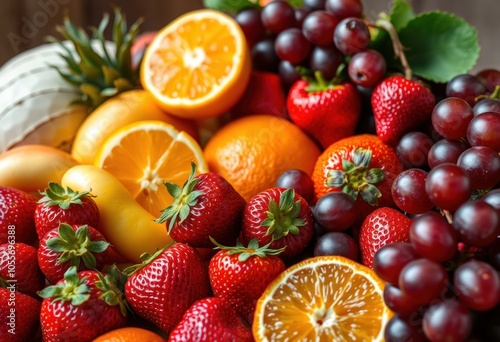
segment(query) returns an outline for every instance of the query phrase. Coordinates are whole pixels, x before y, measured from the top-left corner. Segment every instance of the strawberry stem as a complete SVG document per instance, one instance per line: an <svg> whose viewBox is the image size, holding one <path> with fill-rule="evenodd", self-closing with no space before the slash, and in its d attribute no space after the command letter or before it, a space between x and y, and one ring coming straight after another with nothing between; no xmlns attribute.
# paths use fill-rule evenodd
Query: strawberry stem
<svg viewBox="0 0 500 342"><path fill-rule="evenodd" d="M247 260L252 256L258 256L256 257L264 258L269 255L278 255L283 252L286 246L279 249L273 249L269 248L272 242L272 241L265 245L260 247L257 239L255 238L251 239L246 247L237 239L236 246L224 246L218 243L211 237L209 237L212 242L217 246L213 248L215 249L226 250L230 254L239 254L238 259L241 263Z"/></svg>
<svg viewBox="0 0 500 342"><path fill-rule="evenodd" d="M58 284L49 286L45 288L38 293L41 298L52 298L53 301L71 301L71 305L76 306L81 305L89 299L90 295L90 288L85 283L86 277L80 278L77 271L76 267L70 267L64 274L64 280Z"/></svg>
<svg viewBox="0 0 500 342"><path fill-rule="evenodd" d="M90 194L91 190L82 192L75 191L68 187L66 189L57 183L55 182L49 182L48 187L44 191L39 193L44 196L38 200L38 203L42 203L46 206L53 206L57 205L61 208L67 210L71 204L83 205L82 198L89 197L96 197Z"/></svg>

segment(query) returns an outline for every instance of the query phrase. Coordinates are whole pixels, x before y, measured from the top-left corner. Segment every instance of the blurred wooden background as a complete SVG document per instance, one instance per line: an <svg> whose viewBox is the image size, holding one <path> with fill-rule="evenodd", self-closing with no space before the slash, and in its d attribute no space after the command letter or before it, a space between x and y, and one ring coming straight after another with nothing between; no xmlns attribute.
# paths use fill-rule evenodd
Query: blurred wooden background
<svg viewBox="0 0 500 342"><path fill-rule="evenodd" d="M177 16L187 11L203 7L203 0L116 0L112 1L102 0L0 0L0 12L2 16L0 23L0 65L16 54L20 52L43 43L46 35L56 35L54 27L62 22L62 18L66 13L77 24L85 27L98 24L104 12L112 13L113 6L119 6L126 14L129 25L141 16L145 19L141 27L141 32L159 29ZM440 9L452 12L462 17L478 28L481 47L481 56L474 70L489 67L500 68L500 44L498 44L498 35L500 31L500 0L481 0L475 1L455 0L411 0L415 12L432 9ZM379 11L388 11L393 0L363 0L367 17L374 18Z"/></svg>

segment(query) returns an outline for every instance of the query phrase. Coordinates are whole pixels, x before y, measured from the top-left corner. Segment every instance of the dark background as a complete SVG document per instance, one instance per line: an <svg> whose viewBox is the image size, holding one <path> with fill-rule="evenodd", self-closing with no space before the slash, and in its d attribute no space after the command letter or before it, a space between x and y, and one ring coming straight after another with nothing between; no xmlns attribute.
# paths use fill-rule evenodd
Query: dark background
<svg viewBox="0 0 500 342"><path fill-rule="evenodd" d="M160 29L177 16L187 11L204 7L202 0L117 0L113 1L99 0L0 0L0 66L15 54L43 43L46 35L57 35L54 29L56 25L62 23L62 19L66 13L74 23L85 27L98 24L104 12L112 13L113 5L119 6L126 15L129 25L140 17L144 17L144 22L141 26L141 32ZM482 49L480 59L472 71L488 67L500 68L500 45L499 41L500 29L500 0L478 0L474 1L458 0L412 0L412 4L416 13L426 10L435 9L440 9L454 13L462 17L478 28L480 44ZM372 19L381 11L389 11L392 0L363 0L366 16Z"/></svg>

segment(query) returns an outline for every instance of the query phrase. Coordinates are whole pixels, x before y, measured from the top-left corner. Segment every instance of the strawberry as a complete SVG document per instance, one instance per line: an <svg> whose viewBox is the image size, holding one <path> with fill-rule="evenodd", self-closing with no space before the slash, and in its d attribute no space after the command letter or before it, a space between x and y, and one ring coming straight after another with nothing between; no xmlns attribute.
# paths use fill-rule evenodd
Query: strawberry
<svg viewBox="0 0 500 342"><path fill-rule="evenodd" d="M261 246L269 244L269 248L275 249L286 248L279 256L285 260L297 255L306 248L312 238L314 230L314 223L311 209L306 200L299 195L292 189L287 189L278 187L274 187L263 191L254 196L247 204L243 213L242 228L242 236L244 243L249 244L250 241L255 238Z"/></svg>
<svg viewBox="0 0 500 342"><path fill-rule="evenodd" d="M37 199L32 195L23 191L10 187L0 185L0 244L9 243L20 243L33 244L37 241L34 220L34 215Z"/></svg>
<svg viewBox="0 0 500 342"><path fill-rule="evenodd" d="M30 295L34 295L45 286L45 278L39 267L37 259L37 250L35 247L21 243L8 243L0 245L0 286L8 287L8 284L15 282L16 290Z"/></svg>
<svg viewBox="0 0 500 342"><path fill-rule="evenodd" d="M295 82L292 86L287 97L287 108L289 117L294 123L312 136L325 149L334 142L354 134L361 112L361 101L360 96L355 87L350 82L339 83L335 78L330 82L326 82L322 77L320 73L315 72L315 80L309 79L302 79Z"/></svg>
<svg viewBox="0 0 500 342"><path fill-rule="evenodd" d="M219 298L213 297L208 297L197 301L186 311L179 323L171 333L167 342L175 342L196 341L201 342L224 341L253 342L253 337L251 331L243 322L230 305L226 302Z"/></svg>
<svg viewBox="0 0 500 342"><path fill-rule="evenodd" d="M124 272L130 275L125 286L125 296L133 311L146 320L154 324L168 334L180 321L184 313L195 301L210 296L210 288L207 271L202 258L194 248L184 243L176 243L159 250L152 256L144 255L144 263L129 267Z"/></svg>
<svg viewBox="0 0 500 342"><path fill-rule="evenodd" d="M160 223L167 222L167 231L175 241L189 244L194 247L213 247L210 237L225 244L233 244L239 236L241 216L246 202L230 183L221 176L212 172L204 173L196 176L196 167L193 162L191 174L181 190L178 185L171 183L164 183L174 200L173 204L163 210L161 217L156 221Z"/></svg>
<svg viewBox="0 0 500 342"><path fill-rule="evenodd" d="M11 342L17 342L34 341L39 327L40 308L41 304L38 300L26 294L16 291L16 284L12 283L6 288L0 287L0 341Z"/></svg>
<svg viewBox="0 0 500 342"><path fill-rule="evenodd" d="M50 182L47 189L40 193L44 196L39 200L35 210L35 221L36 231L40 240L48 231L59 227L60 223L84 225L86 224L93 227L98 227L100 212L89 191L81 192L75 191L70 188L64 188L56 182Z"/></svg>
<svg viewBox="0 0 500 342"><path fill-rule="evenodd" d="M251 325L257 301L271 281L278 275L285 270L285 265L281 258L276 256L285 249L274 250L269 248L270 244L260 247L258 241L254 238L249 243L247 247L238 242L235 247L229 247L218 244L214 241L219 251L213 256L209 263L209 278L212 289L215 296L222 299L230 304L243 319Z"/></svg>
<svg viewBox="0 0 500 342"><path fill-rule="evenodd" d="M126 311L127 305L120 287L123 278L116 268L111 268L108 274L102 274L96 271L85 270L78 273L76 267L71 267L64 273L64 278L56 283L43 289L39 294L43 299L41 307L40 319L42 334L44 342L61 341L90 341L108 331L125 326L126 322Z"/></svg>
<svg viewBox="0 0 500 342"><path fill-rule="evenodd" d="M287 117L286 110L286 96L282 84L280 76L275 73L262 71L252 70L249 82L243 95L236 104L230 111L233 119L248 115L257 114L267 114L285 118Z"/></svg>
<svg viewBox="0 0 500 342"><path fill-rule="evenodd" d="M40 241L38 252L38 261L41 270L49 282L55 283L63 278L65 272L72 266L76 267L77 271L90 270L102 270L106 264L113 264L112 256L110 252L111 247L102 234L93 227L86 225L70 225L63 223L58 227L47 232Z"/></svg>
<svg viewBox="0 0 500 342"><path fill-rule="evenodd" d="M408 79L399 75L391 76L383 80L374 88L371 99L372 106L377 134L383 142L393 145L396 144L403 134L416 129L430 121L431 115L436 102L435 97L429 88L416 81Z"/></svg>
<svg viewBox="0 0 500 342"><path fill-rule="evenodd" d="M408 242L410 229L413 220L393 208L382 207L375 210L367 216L362 225L360 230L359 241L362 263L368 267L372 267L374 255L380 248L390 243L397 242Z"/></svg>

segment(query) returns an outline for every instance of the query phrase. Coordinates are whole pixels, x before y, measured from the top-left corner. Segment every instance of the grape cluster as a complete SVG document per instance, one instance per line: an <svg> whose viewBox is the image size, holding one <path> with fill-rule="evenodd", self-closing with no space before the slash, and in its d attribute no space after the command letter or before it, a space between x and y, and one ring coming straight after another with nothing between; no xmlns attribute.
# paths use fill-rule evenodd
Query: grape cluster
<svg viewBox="0 0 500 342"><path fill-rule="evenodd" d="M254 69L274 72L278 72L286 89L302 76L297 71L298 65L314 72L321 72L324 79L331 79L335 77L341 65L348 65L348 76L354 84L364 87L372 87L384 77L386 70L386 61L379 52L369 49L370 39L370 33L367 23L361 19L363 14L363 8L361 0L303 0L303 7L295 8L285 1L274 1L267 4L262 9L252 8L245 9L236 14L235 19L240 25L246 37L251 50Z"/></svg>

